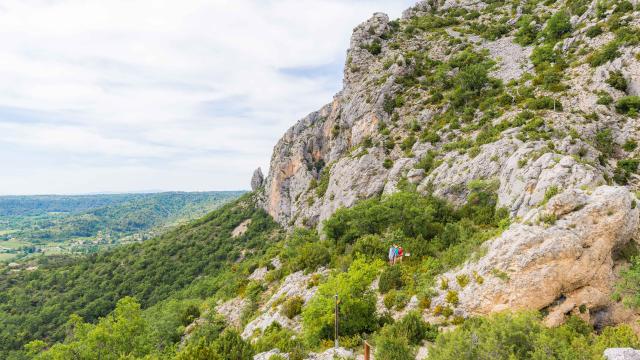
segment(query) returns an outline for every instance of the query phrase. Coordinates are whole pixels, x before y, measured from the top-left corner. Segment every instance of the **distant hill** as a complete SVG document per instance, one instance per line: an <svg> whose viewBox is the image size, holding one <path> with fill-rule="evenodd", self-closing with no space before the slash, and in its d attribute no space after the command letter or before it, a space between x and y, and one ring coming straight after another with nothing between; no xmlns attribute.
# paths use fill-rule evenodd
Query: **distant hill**
<svg viewBox="0 0 640 360"><path fill-rule="evenodd" d="M244 192L238 191L228 192L179 192L66 196L54 195L30 196L0 196L0 255L4 254L4 260L34 252L93 252L100 246L117 244L124 241L140 241L166 230L166 228L198 218L227 202L240 196Z"/></svg>

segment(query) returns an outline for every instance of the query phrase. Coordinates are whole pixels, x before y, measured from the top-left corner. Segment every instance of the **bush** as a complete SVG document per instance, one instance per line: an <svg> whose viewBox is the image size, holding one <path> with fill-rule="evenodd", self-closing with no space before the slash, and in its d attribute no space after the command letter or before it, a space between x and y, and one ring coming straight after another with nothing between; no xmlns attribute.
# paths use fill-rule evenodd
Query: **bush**
<svg viewBox="0 0 640 360"><path fill-rule="evenodd" d="M616 89L621 91L626 92L628 84L626 79L621 71L613 71L609 73L609 78L606 80L607 84Z"/></svg>
<svg viewBox="0 0 640 360"><path fill-rule="evenodd" d="M456 276L456 280L459 286L462 288L466 287L467 284L468 286L469 280L469 276L465 274L461 274L461 275Z"/></svg>
<svg viewBox="0 0 640 360"><path fill-rule="evenodd" d="M393 160L389 158L386 158L383 162L383 164L382 164L385 169L391 169L393 166Z"/></svg>
<svg viewBox="0 0 640 360"><path fill-rule="evenodd" d="M419 345L424 340L434 341L437 336L438 332L436 327L424 321L419 311L411 311L400 320L392 325L393 331L397 336L401 336L407 339L409 344L414 345Z"/></svg>
<svg viewBox="0 0 640 360"><path fill-rule="evenodd" d="M281 314L285 316L290 319L292 319L296 316L301 313L304 303L304 299L299 296L295 296L287 299L282 305Z"/></svg>
<svg viewBox="0 0 640 360"><path fill-rule="evenodd" d="M222 355L221 358L225 360L252 360L254 353L253 349L250 344L243 340L241 336L235 330L225 330L214 344L214 349L218 354Z"/></svg>
<svg viewBox="0 0 640 360"><path fill-rule="evenodd" d="M616 40L614 40L609 43L605 45L600 49L592 54L589 58L589 63L592 67L596 67L604 64L615 59L621 55L619 48L619 42Z"/></svg>
<svg viewBox="0 0 640 360"><path fill-rule="evenodd" d="M554 98L547 96L543 96L537 98L528 100L525 105L527 109L536 110L541 110L545 109L559 111L563 111L562 103L558 101Z"/></svg>
<svg viewBox="0 0 640 360"><path fill-rule="evenodd" d="M629 139L624 143L623 148L625 151L630 152L636 149L638 145L636 141L633 139Z"/></svg>
<svg viewBox="0 0 640 360"><path fill-rule="evenodd" d="M385 293L392 289L399 289L403 287L402 272L400 266L390 266L385 269L381 275L379 281L379 291L384 294Z"/></svg>
<svg viewBox="0 0 640 360"><path fill-rule="evenodd" d="M370 289L370 285L384 264L381 260L369 261L359 258L352 263L347 272L337 274L330 277L325 283L320 285L315 295L309 302L302 312L305 337L310 344L318 344L320 341L333 338L335 295L337 294L340 300L339 311L341 330L341 335L348 336L376 330L377 325L376 308L376 299Z"/></svg>
<svg viewBox="0 0 640 360"><path fill-rule="evenodd" d="M289 352L295 349L304 348L302 343L296 337L294 332L286 328L283 328L278 322L274 322L265 329L260 337L258 337L254 344L256 352L265 352L270 350L276 348L283 352Z"/></svg>
<svg viewBox="0 0 640 360"><path fill-rule="evenodd" d="M617 101L615 107L617 112L622 114L626 114L632 116L636 116L640 108L640 97L636 96L625 96Z"/></svg>
<svg viewBox="0 0 640 360"><path fill-rule="evenodd" d="M614 328L605 328L599 336L593 333L591 328L587 323L576 317L570 317L564 325L554 328L548 328L543 326L538 316L531 313L525 313L515 314L503 313L484 318L477 318L469 319L453 331L440 334L430 350L429 359L439 360L448 359L505 359L600 359L604 350L609 347L633 347L638 345L638 339L628 326L621 326Z"/></svg>
<svg viewBox="0 0 640 360"><path fill-rule="evenodd" d="M538 31L534 22L534 17L528 14L523 14L517 23L518 29L516 33L515 40L519 45L526 46L532 44L536 40Z"/></svg>
<svg viewBox="0 0 640 360"><path fill-rule="evenodd" d="M590 27L586 30L586 34L589 38L593 38L597 36L598 36L603 33L603 30L601 26L599 25L595 25Z"/></svg>
<svg viewBox="0 0 640 360"><path fill-rule="evenodd" d="M387 325L382 330L378 336L376 336L375 349L375 359L382 360L414 360L415 358L410 348L406 338L396 336L391 326Z"/></svg>
<svg viewBox="0 0 640 360"><path fill-rule="evenodd" d="M353 253L363 255L373 259L379 259L384 261L388 259L388 244L378 235L365 235L357 240L353 246Z"/></svg>
<svg viewBox="0 0 640 360"><path fill-rule="evenodd" d="M329 250L322 243L314 242L312 243L307 243L299 247L297 256L292 261L292 270L297 271L301 270L314 271L319 267L325 265L330 262L331 256Z"/></svg>
<svg viewBox="0 0 640 360"><path fill-rule="evenodd" d="M595 146L598 150L602 152L603 155L608 156L612 156L614 149L614 143L612 131L611 129L607 128L596 133Z"/></svg>
<svg viewBox="0 0 640 360"><path fill-rule="evenodd" d="M613 99L609 93L605 91L602 91L598 93L598 95L597 104L602 105L610 105L613 101Z"/></svg>
<svg viewBox="0 0 640 360"><path fill-rule="evenodd" d="M382 51L382 45L380 41L381 40L375 39L368 45L363 45L362 47L367 50L373 55L379 55Z"/></svg>
<svg viewBox="0 0 640 360"><path fill-rule="evenodd" d="M566 11L561 11L554 14L547 22L547 24L544 30L544 34L547 41L556 42L560 39L565 35L571 32L572 28L569 15Z"/></svg>
<svg viewBox="0 0 640 360"><path fill-rule="evenodd" d="M532 63L537 67L543 64L548 63L555 63L561 56L559 52L555 50L554 44L544 44L533 49L532 53L531 58Z"/></svg>

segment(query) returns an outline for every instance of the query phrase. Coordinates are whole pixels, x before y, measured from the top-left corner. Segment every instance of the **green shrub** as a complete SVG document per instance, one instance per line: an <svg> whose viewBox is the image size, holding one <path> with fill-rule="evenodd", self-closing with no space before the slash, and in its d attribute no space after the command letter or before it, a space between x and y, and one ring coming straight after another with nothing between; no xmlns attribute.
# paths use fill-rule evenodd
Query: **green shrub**
<svg viewBox="0 0 640 360"><path fill-rule="evenodd" d="M609 105L613 102L613 98L612 97L609 93L605 91L602 91L598 93L598 95L597 104L604 105Z"/></svg>
<svg viewBox="0 0 640 360"><path fill-rule="evenodd" d="M623 149L628 152L630 152L636 149L638 145L636 141L633 139L628 139L623 145Z"/></svg>
<svg viewBox="0 0 640 360"><path fill-rule="evenodd" d="M393 324L394 332L399 336L406 337L410 345L419 345L423 340L434 341L438 333L437 327L430 324L424 321L419 311L411 311L399 321Z"/></svg>
<svg viewBox="0 0 640 360"><path fill-rule="evenodd" d="M459 303L459 301L458 292L453 290L449 290L446 295L446 301L450 304L455 305Z"/></svg>
<svg viewBox="0 0 640 360"><path fill-rule="evenodd" d="M555 42L571 32L572 28L569 15L566 11L561 11L556 13L547 21L547 25L543 31L545 37L547 41Z"/></svg>
<svg viewBox="0 0 640 360"><path fill-rule="evenodd" d="M379 55L382 51L382 45L380 41L381 40L376 39L371 42L371 43L367 45L364 45L361 47L367 50L373 55Z"/></svg>
<svg viewBox="0 0 640 360"><path fill-rule="evenodd" d="M285 316L290 319L292 319L296 316L301 313L304 303L304 299L299 296L295 296L287 299L282 305L281 314Z"/></svg>
<svg viewBox="0 0 640 360"><path fill-rule="evenodd" d="M621 54L619 50L619 43L617 40L613 40L592 54L589 58L589 63L592 67L596 67L602 65L619 57Z"/></svg>
<svg viewBox="0 0 640 360"><path fill-rule="evenodd" d="M609 128L598 131L596 134L595 142L595 146L598 150L602 152L603 155L607 156L611 156L614 151L614 141L612 132L613 131Z"/></svg>
<svg viewBox="0 0 640 360"><path fill-rule="evenodd" d="M603 30L601 26L599 25L595 25L590 27L586 30L586 34L589 38L593 38L598 36L603 33Z"/></svg>
<svg viewBox="0 0 640 360"><path fill-rule="evenodd" d="M382 330L378 336L376 336L375 349L375 359L382 360L411 360L415 359L414 355L410 348L406 338L396 336L391 326L387 325Z"/></svg>
<svg viewBox="0 0 640 360"><path fill-rule="evenodd" d="M335 296L337 294L340 300L339 311L341 330L342 335L349 336L365 332L372 332L377 328L376 305L376 299L369 287L384 264L381 260L370 261L359 258L352 263L347 272L332 275L325 283L320 285L317 292L302 311L305 339L311 344L317 344L324 339L332 339L333 335Z"/></svg>
<svg viewBox="0 0 640 360"><path fill-rule="evenodd" d="M379 289L382 294L386 293L392 289L399 289L403 287L402 272L400 266L388 266L382 273L379 280Z"/></svg>
<svg viewBox="0 0 640 360"><path fill-rule="evenodd" d="M214 350L221 355L221 359L228 360L253 360L254 351L250 344L243 340L241 336L235 330L225 330L214 344Z"/></svg>
<svg viewBox="0 0 640 360"><path fill-rule="evenodd" d="M627 185L632 173L636 173L640 164L640 160L636 159L627 159L618 161L617 166L614 172L614 180L619 184L623 185Z"/></svg>
<svg viewBox="0 0 640 360"><path fill-rule="evenodd" d="M505 313L483 318L468 319L453 331L439 335L429 353L429 358L434 360L455 359L465 360L480 359L600 359L604 350L609 347L636 347L639 341L627 325L614 328L606 327L600 336L596 335L588 324L576 317L570 317L564 325L553 328L543 326L538 316L531 313L512 314Z"/></svg>
<svg viewBox="0 0 640 360"><path fill-rule="evenodd" d="M320 177L317 183L316 191L316 195L319 197L323 197L325 194L328 188L330 179L331 164L324 167L320 173Z"/></svg>
<svg viewBox="0 0 640 360"><path fill-rule="evenodd" d="M548 63L556 63L561 56L559 52L555 48L553 44L543 44L533 49L532 53L531 58L532 63L537 67L543 64Z"/></svg>
<svg viewBox="0 0 640 360"><path fill-rule="evenodd" d="M640 110L640 97L636 96L625 96L617 101L615 107L617 112L631 116L636 116Z"/></svg>
<svg viewBox="0 0 640 360"><path fill-rule="evenodd" d="M256 340L253 345L257 353L268 351L275 348L279 349L282 352L289 352L304 348L302 342L297 338L295 333L289 329L282 327L278 322L274 322L268 326Z"/></svg>
<svg viewBox="0 0 640 360"><path fill-rule="evenodd" d="M515 36L515 42L523 46L526 46L531 44L536 40L538 31L536 25L535 25L533 16L527 14L523 14L520 18L517 23L518 29Z"/></svg>
<svg viewBox="0 0 640 360"><path fill-rule="evenodd" d="M559 189L558 186L554 186L551 186L546 189L544 197L543 202L542 204L546 204L548 201L559 193Z"/></svg>
<svg viewBox="0 0 640 360"><path fill-rule="evenodd" d="M353 254L359 254L364 255L370 258L384 260L388 260L388 244L378 235L373 235L369 234L359 238L354 244L353 247Z"/></svg>
<svg viewBox="0 0 640 360"><path fill-rule="evenodd" d="M628 0L624 0L617 4L617 5L614 10L615 15L616 14L622 14L633 11L634 8L632 3Z"/></svg>
<svg viewBox="0 0 640 360"><path fill-rule="evenodd" d="M621 71L613 71L609 73L609 78L606 80L607 84L616 89L621 91L626 92L628 84L626 79Z"/></svg>
<svg viewBox="0 0 640 360"><path fill-rule="evenodd" d="M300 246L297 250L297 256L291 260L292 270L297 271L301 270L314 271L319 267L328 264L332 256L326 246L318 242L313 242L311 243L306 243Z"/></svg>
<svg viewBox="0 0 640 360"><path fill-rule="evenodd" d="M543 96L533 99L529 99L525 105L527 109L536 110L541 110L545 109L557 111L563 111L562 103L555 98L547 96Z"/></svg>
<svg viewBox="0 0 640 360"><path fill-rule="evenodd" d="M385 169L391 169L393 166L393 160L389 158L386 158L383 162L383 164L382 164Z"/></svg>
<svg viewBox="0 0 640 360"><path fill-rule="evenodd" d="M461 275L456 276L456 280L459 286L462 288L466 287L467 284L468 286L469 280L469 276L465 274L461 274Z"/></svg>

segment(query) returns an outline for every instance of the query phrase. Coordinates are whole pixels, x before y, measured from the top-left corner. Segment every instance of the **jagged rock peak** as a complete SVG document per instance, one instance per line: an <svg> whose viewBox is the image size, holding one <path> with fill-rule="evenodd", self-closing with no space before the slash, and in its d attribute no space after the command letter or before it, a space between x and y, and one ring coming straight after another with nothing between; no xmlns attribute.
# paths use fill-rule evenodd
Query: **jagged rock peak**
<svg viewBox="0 0 640 360"><path fill-rule="evenodd" d="M251 186L253 192L263 186L264 178L262 171L260 167L258 167L253 173L251 180Z"/></svg>

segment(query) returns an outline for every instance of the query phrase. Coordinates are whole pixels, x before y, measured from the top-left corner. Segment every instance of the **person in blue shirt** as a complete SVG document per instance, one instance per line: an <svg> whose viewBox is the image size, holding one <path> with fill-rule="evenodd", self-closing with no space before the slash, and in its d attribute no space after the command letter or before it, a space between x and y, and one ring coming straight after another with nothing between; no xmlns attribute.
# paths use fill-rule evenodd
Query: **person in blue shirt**
<svg viewBox="0 0 640 360"><path fill-rule="evenodd" d="M396 254L395 249L395 245L392 245L389 250L389 255L388 253L389 259L389 265L393 265L395 262L395 256Z"/></svg>

